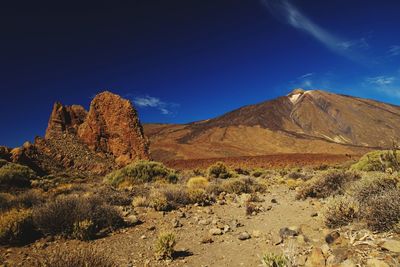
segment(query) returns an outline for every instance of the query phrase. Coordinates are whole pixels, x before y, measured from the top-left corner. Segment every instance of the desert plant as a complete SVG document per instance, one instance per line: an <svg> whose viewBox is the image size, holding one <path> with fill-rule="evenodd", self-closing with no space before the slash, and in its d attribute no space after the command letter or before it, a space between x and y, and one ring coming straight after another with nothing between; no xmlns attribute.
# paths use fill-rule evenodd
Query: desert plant
<svg viewBox="0 0 400 267"><path fill-rule="evenodd" d="M400 190L396 188L397 189L390 189L370 197L363 203L361 211L361 215L366 222L368 226L371 230L378 231L383 231L392 230L400 221Z"/></svg>
<svg viewBox="0 0 400 267"><path fill-rule="evenodd" d="M207 194L206 190L202 189L190 189L188 190L188 194L189 202L192 204L197 204L203 206L205 206L211 204L213 201L212 197Z"/></svg>
<svg viewBox="0 0 400 267"><path fill-rule="evenodd" d="M362 171L379 171L384 172L389 170L392 171L400 171L400 153L399 155L395 149L393 150L373 151L366 154L358 160L359 161L351 166L352 169Z"/></svg>
<svg viewBox="0 0 400 267"><path fill-rule="evenodd" d="M105 177L105 181L115 186L117 186L123 183L132 185L137 184L155 181L159 180L173 183L177 181L177 175L175 171L166 167L162 163L151 161L144 161L142 160L131 164L121 169L115 171L109 174Z"/></svg>
<svg viewBox="0 0 400 267"><path fill-rule="evenodd" d="M68 196L62 196L46 203L33 209L33 218L35 226L43 233L47 235L62 235L68 237L73 237L74 226L77 224L86 220L93 222L93 231L97 233L98 232L105 229L110 230L117 228L123 225L123 221L120 215L116 209L104 203L104 201L96 197L79 197L75 195Z"/></svg>
<svg viewBox="0 0 400 267"><path fill-rule="evenodd" d="M199 176L195 177L193 177L189 179L187 183L187 187L190 189L206 189L209 184L209 182L207 178Z"/></svg>
<svg viewBox="0 0 400 267"><path fill-rule="evenodd" d="M122 206L127 206L131 204L132 200L132 199L129 193L125 191L114 188L110 186L104 186L95 191L95 195L99 196L100 197L107 203L111 205Z"/></svg>
<svg viewBox="0 0 400 267"><path fill-rule="evenodd" d="M174 248L176 244L176 238L173 232L167 232L165 233L161 233L158 237L156 241L155 248L155 253L157 258L160 259L171 259L173 258Z"/></svg>
<svg viewBox="0 0 400 267"><path fill-rule="evenodd" d="M137 196L133 198L132 203L131 203L133 207L147 207L149 205L149 201L148 201L147 197L141 196Z"/></svg>
<svg viewBox="0 0 400 267"><path fill-rule="evenodd" d="M150 206L156 210L157 211L167 211L171 209L171 208L166 197L162 192L158 191L155 191L150 194L149 201Z"/></svg>
<svg viewBox="0 0 400 267"><path fill-rule="evenodd" d="M30 182L33 179L37 178L37 177L34 171L29 168L29 167L13 163L8 163L3 165L0 169L0 186L3 187L28 187L31 185Z"/></svg>
<svg viewBox="0 0 400 267"><path fill-rule="evenodd" d="M96 251L91 248L79 248L75 249L65 248L53 250L41 256L40 260L36 260L31 266L57 267L68 267L72 266L77 267L114 267L118 266L108 255L104 253L100 253Z"/></svg>
<svg viewBox="0 0 400 267"><path fill-rule="evenodd" d="M20 244L25 243L29 241L33 238L35 232L33 227L31 215L31 211L26 209L20 209L22 210L14 209L13 209L1 214L0 221L0 244Z"/></svg>
<svg viewBox="0 0 400 267"><path fill-rule="evenodd" d="M325 224L331 228L338 227L346 225L350 223L359 216L359 209L360 211L359 203L353 198L349 196L337 196L328 200L328 203L324 213L325 217Z"/></svg>
<svg viewBox="0 0 400 267"><path fill-rule="evenodd" d="M224 179L232 177L232 174L228 168L224 163L220 162L216 162L216 163L210 166L209 167L207 173L208 171L208 177L213 178L219 178Z"/></svg>
<svg viewBox="0 0 400 267"><path fill-rule="evenodd" d="M95 226L93 222L91 220L85 219L85 220L77 222L76 221L73 225L72 237L83 241L90 240L94 238L96 233L95 230Z"/></svg>
<svg viewBox="0 0 400 267"><path fill-rule="evenodd" d="M262 258L262 265L268 267L289 267L289 261L285 255L281 254L267 253L269 254L265 254Z"/></svg>
<svg viewBox="0 0 400 267"><path fill-rule="evenodd" d="M298 191L297 198L302 199L309 197L319 198L323 198L344 193L346 185L350 182L356 181L362 177L355 172L344 171L340 170L329 170L331 171L326 171L320 174L308 181L304 183L304 185L300 187L300 190Z"/></svg>
<svg viewBox="0 0 400 267"><path fill-rule="evenodd" d="M265 186L259 183L253 178L248 177L246 178L238 178L230 179L226 181L223 182L221 186L224 191L230 193L240 194L244 193L263 192L265 192L266 188Z"/></svg>

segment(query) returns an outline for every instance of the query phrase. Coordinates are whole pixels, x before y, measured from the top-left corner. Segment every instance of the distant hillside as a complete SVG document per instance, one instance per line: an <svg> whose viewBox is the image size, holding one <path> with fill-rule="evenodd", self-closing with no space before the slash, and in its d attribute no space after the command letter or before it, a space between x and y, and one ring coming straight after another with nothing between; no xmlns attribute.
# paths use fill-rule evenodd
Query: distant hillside
<svg viewBox="0 0 400 267"><path fill-rule="evenodd" d="M395 139L400 136L400 107L376 101L349 96L330 93L319 90L306 91L301 89L297 89L289 94L272 100L240 108L213 119L183 125L151 124L144 125L145 134L150 138L151 145L150 149L152 157L159 160L176 159L191 159L217 157L248 156L281 153L321 153L344 154L362 153L371 149L391 147Z"/></svg>

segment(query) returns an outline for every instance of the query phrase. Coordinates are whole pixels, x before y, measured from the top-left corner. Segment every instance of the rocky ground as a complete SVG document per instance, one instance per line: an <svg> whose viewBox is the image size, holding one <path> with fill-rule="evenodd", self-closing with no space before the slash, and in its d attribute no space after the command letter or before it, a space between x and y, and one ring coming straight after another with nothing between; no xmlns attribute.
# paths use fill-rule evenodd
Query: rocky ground
<svg viewBox="0 0 400 267"><path fill-rule="evenodd" d="M400 236L395 234L374 234L354 224L340 229L328 229L323 222L322 210L324 203L319 200L296 200L294 190L289 190L286 185L273 185L256 203L256 211L251 215L247 215L243 204L247 196L226 195L220 198L216 204L206 207L190 206L169 212L157 212L149 208L126 208L123 212L126 218L137 225L121 229L109 236L89 242L46 238L24 247L0 247L0 254L6 266L31 266L33 260L46 251L56 250L63 247L73 249L90 246L103 253L111 256L121 266L260 266L262 256L267 253L283 253L288 256L295 266L400 266ZM160 261L154 257L154 244L159 233L172 230L178 238L173 261Z"/></svg>

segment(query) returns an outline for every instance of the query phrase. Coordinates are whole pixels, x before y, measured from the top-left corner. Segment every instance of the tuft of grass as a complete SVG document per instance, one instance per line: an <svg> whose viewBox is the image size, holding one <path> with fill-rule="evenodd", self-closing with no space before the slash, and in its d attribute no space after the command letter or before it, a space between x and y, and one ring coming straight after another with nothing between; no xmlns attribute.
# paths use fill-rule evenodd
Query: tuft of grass
<svg viewBox="0 0 400 267"><path fill-rule="evenodd" d="M212 178L216 178L225 179L229 178L233 176L231 172L227 166L224 163L220 162L216 162L216 163L210 166L209 167L207 171L208 175L208 177Z"/></svg>
<svg viewBox="0 0 400 267"><path fill-rule="evenodd" d="M29 168L29 167L13 163L11 163L7 162L7 163L1 166L0 169L0 187L16 187L20 188L29 187L31 186L31 180L37 178L37 177L34 171Z"/></svg>
<svg viewBox="0 0 400 267"><path fill-rule="evenodd" d="M269 254L265 254L262 258L262 265L266 267L285 267L289 266L289 261L287 257L285 255L281 254L267 253Z"/></svg>
<svg viewBox="0 0 400 267"><path fill-rule="evenodd" d="M360 209L359 204L355 199L349 196L337 196L328 200L328 203L324 213L325 217L325 223L328 227L333 228L344 226L350 223L359 216Z"/></svg>
<svg viewBox="0 0 400 267"><path fill-rule="evenodd" d="M163 260L169 259L173 259L173 253L175 252L174 248L176 244L176 238L174 233L170 232L165 232L167 233L161 233L158 237L155 244L155 252L157 259L165 259Z"/></svg>
<svg viewBox="0 0 400 267"><path fill-rule="evenodd" d="M208 187L209 183L208 179L204 177L200 176L196 176L198 177L193 177L189 179L187 183L187 187L190 189L205 189Z"/></svg>
<svg viewBox="0 0 400 267"><path fill-rule="evenodd" d="M343 194L345 190L346 185L349 183L360 179L361 177L358 173L354 172L339 170L329 170L322 173L305 182L303 186L301 186L298 192L297 197L299 199L305 199L308 197L319 198L323 198L336 195Z"/></svg>
<svg viewBox="0 0 400 267"><path fill-rule="evenodd" d="M177 181L177 175L175 171L166 167L162 163L151 161L146 161L142 160L131 164L123 168L110 173L105 177L105 181L109 183L114 186L118 186L122 184L127 185L132 185L150 182L157 181L163 181L173 183Z"/></svg>
<svg viewBox="0 0 400 267"><path fill-rule="evenodd" d="M26 209L22 209L20 210L16 209L12 209L8 211L1 214L0 219L0 244L6 245L15 244L24 244L33 239L35 231L32 222L31 211Z"/></svg>
<svg viewBox="0 0 400 267"><path fill-rule="evenodd" d="M351 169L361 171L379 171L383 172L388 171L400 171L400 154L396 151L384 150L379 151L373 151L366 154L358 160L359 161L351 166Z"/></svg>

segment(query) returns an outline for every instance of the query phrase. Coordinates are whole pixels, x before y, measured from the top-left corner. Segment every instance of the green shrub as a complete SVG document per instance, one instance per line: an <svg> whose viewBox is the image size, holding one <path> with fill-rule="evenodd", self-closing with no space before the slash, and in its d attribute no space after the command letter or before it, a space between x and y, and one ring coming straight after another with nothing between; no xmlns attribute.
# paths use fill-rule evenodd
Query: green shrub
<svg viewBox="0 0 400 267"><path fill-rule="evenodd" d="M105 178L106 181L115 186L122 184L126 184L131 185L149 182L159 180L173 183L177 181L177 175L175 171L164 166L162 163L150 161L143 161L143 160L129 165L123 168L108 174Z"/></svg>
<svg viewBox="0 0 400 267"><path fill-rule="evenodd" d="M160 259L171 259L173 258L174 248L176 244L176 238L174 234L170 232L166 232L168 233L161 233L158 237L156 241L155 248L155 253L157 258Z"/></svg>
<svg viewBox="0 0 400 267"><path fill-rule="evenodd" d="M21 165L12 163L7 163L0 168L0 186L3 187L28 187L31 185L30 182L33 179L37 178L35 172L26 166Z"/></svg>
<svg viewBox="0 0 400 267"><path fill-rule="evenodd" d="M354 198L347 196L337 196L330 199L329 200L326 208L324 213L325 219L325 223L328 227L333 228L337 227L344 226L350 223L359 216L359 211L360 209L359 204Z"/></svg>
<svg viewBox="0 0 400 267"><path fill-rule="evenodd" d="M323 198L339 194L343 194L346 186L349 182L355 181L361 178L361 176L354 172L349 172L338 170L330 170L322 173L309 180L302 185L298 191L297 198L304 199L308 197L319 198Z"/></svg>
<svg viewBox="0 0 400 267"><path fill-rule="evenodd" d="M104 201L96 197L81 197L74 195L68 196L61 196L40 206L34 207L33 212L33 221L38 230L47 235L61 235L74 238L74 228L76 228L78 224L84 221L91 221L93 224L92 228L95 233L97 233L101 230L112 230L123 225L123 221L120 215L116 209L104 203Z"/></svg>
<svg viewBox="0 0 400 267"><path fill-rule="evenodd" d="M289 261L288 259L285 255L281 254L268 253L262 257L262 265L268 267L288 267L289 265Z"/></svg>
<svg viewBox="0 0 400 267"><path fill-rule="evenodd" d="M36 261L30 265L33 266L70 267L72 266L77 267L117 267L118 265L105 253L101 253L97 252L91 248L78 248L74 249L68 248L63 248L61 249L53 250L42 256L40 260L34 260Z"/></svg>
<svg viewBox="0 0 400 267"><path fill-rule="evenodd" d="M29 241L33 238L35 232L33 227L31 215L31 211L26 209L20 210L16 209L12 209L8 211L1 214L0 219L0 244L6 245L13 244L23 244Z"/></svg>
<svg viewBox="0 0 400 267"><path fill-rule="evenodd" d="M359 161L351 166L352 170L367 171L379 171L383 172L388 171L400 171L400 156L398 152L395 151L385 150L382 151L376 151L370 152L361 157Z"/></svg>
<svg viewBox="0 0 400 267"><path fill-rule="evenodd" d="M232 174L228 168L225 164L221 162L217 162L209 167L208 170L208 177L213 178L219 178L224 179L232 177Z"/></svg>

